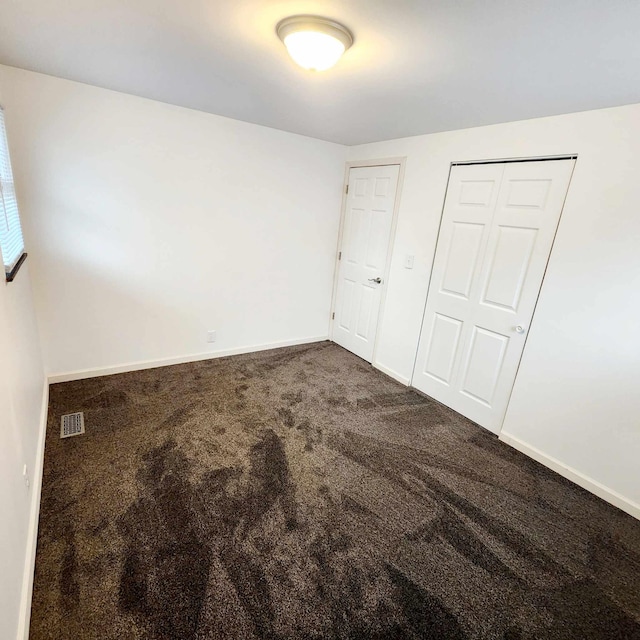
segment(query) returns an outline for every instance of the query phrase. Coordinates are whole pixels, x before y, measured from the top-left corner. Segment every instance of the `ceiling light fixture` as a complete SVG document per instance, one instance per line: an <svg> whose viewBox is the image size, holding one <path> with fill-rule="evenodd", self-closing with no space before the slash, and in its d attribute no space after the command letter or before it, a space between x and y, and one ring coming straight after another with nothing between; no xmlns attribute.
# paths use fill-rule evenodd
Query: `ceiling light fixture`
<svg viewBox="0 0 640 640"><path fill-rule="evenodd" d="M347 28L337 22L321 17L306 15L290 16L280 21L276 27L276 33L283 42L293 60L302 67L309 70L322 71L329 69L336 64L342 55L353 44L353 36Z"/></svg>

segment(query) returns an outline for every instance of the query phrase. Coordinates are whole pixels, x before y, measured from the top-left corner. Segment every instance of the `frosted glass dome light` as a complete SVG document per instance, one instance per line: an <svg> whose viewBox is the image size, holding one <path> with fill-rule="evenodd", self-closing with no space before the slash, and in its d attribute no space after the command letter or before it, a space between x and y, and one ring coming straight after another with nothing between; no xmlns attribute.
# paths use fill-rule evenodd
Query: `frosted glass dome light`
<svg viewBox="0 0 640 640"><path fill-rule="evenodd" d="M299 65L307 70L323 71L333 67L353 42L353 37L346 27L331 20L315 16L302 15L289 17L279 22L276 28L277 34L284 44L291 58Z"/></svg>

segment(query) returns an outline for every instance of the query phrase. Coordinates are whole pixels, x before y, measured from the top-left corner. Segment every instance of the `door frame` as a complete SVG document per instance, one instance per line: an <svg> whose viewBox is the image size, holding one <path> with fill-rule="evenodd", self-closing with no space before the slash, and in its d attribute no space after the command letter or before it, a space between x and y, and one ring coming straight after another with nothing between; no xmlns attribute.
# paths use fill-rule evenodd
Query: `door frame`
<svg viewBox="0 0 640 640"><path fill-rule="evenodd" d="M417 365L419 344L425 317L427 304L432 285L432 277L446 203L451 171L454 166L465 165L492 164L505 164L531 162L566 160L574 160L574 164L569 181L556 227L538 292L533 309L529 326L511 388L499 431L495 434L500 437L506 416L525 352L531 328L534 322L536 312L551 260L566 203L578 160L578 153L554 155L475 160L451 161L449 165L436 237L429 277L428 287L424 305L420 330L409 386L421 393L413 384ZM442 403L432 398L435 402Z"/></svg>
<svg viewBox="0 0 640 640"><path fill-rule="evenodd" d="M334 259L334 271L331 303L329 317L329 338L333 343L334 316L337 298L338 281L340 265L339 254L342 249L346 213L347 195L346 189L348 184L350 169L355 168L385 166L397 165L399 169L392 217L392 221L385 261L385 266L383 276L384 285L388 283L390 272L392 252L396 233L401 196L404 179L406 162L406 156L379 159L347 161L345 166L342 189L342 195L340 219L336 249ZM387 286L382 289L376 327L376 335L374 339L374 346L371 364L375 366L378 344L380 322L383 317L386 298Z"/></svg>

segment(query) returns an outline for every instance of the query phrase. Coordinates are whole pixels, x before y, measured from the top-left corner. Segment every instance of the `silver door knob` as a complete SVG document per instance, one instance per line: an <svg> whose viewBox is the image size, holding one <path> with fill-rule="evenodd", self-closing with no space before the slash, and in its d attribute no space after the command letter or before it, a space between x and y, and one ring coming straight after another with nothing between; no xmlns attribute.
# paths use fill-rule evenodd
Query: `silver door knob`
<svg viewBox="0 0 640 640"><path fill-rule="evenodd" d="M382 281L380 277L376 277L378 278L369 278L368 280L375 283L380 284L382 283Z"/></svg>
<svg viewBox="0 0 640 640"><path fill-rule="evenodd" d="M519 325L515 327L515 331L520 334L523 334L525 330L523 326L521 325Z"/></svg>

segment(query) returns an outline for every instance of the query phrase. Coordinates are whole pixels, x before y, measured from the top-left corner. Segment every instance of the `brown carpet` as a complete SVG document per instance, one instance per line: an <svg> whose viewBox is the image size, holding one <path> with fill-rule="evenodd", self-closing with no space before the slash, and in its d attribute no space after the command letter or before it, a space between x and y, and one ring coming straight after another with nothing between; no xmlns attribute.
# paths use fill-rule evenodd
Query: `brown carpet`
<svg viewBox="0 0 640 640"><path fill-rule="evenodd" d="M333 343L309 345L55 385L51 392L31 629L33 639L337 639L464 638L541 639L640 638L640 523L499 442L496 437L444 407L401 386ZM85 411L87 435L59 440L60 415L77 410Z"/></svg>

